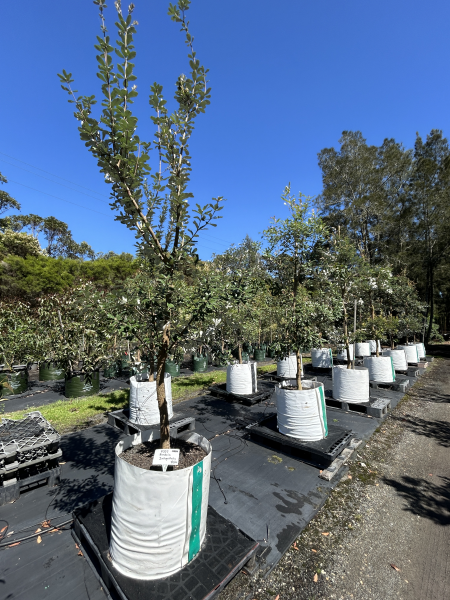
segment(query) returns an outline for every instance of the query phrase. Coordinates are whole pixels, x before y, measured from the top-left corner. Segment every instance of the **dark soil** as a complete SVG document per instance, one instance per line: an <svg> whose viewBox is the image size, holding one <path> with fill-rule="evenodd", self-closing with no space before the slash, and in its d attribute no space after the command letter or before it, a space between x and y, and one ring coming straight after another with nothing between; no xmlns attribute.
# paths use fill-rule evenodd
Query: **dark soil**
<svg viewBox="0 0 450 600"><path fill-rule="evenodd" d="M162 471L162 466L159 465L153 466L153 459L155 451L160 448L160 441L156 440L151 442L144 442L138 445L133 446L122 453L120 457L130 464L146 470L155 470ZM180 449L179 462L178 466L168 466L166 471L180 470L194 465L203 460L207 453L199 446L181 439L175 438L171 438L170 445L172 449Z"/></svg>

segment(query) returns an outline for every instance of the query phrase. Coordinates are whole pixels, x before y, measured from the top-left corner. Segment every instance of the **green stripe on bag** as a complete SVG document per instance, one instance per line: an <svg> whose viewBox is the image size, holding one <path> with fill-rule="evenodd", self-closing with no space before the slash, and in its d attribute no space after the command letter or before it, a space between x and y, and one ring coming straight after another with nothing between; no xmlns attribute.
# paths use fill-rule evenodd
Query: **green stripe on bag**
<svg viewBox="0 0 450 600"><path fill-rule="evenodd" d="M201 514L202 498L203 476L203 467L204 469L203 461L194 466L193 473L192 498L191 532L189 543L189 553L188 560L191 561L198 553L200 549L200 532Z"/></svg>
<svg viewBox="0 0 450 600"><path fill-rule="evenodd" d="M325 433L325 437L327 437L328 433L327 420L326 407L324 395L324 388L322 384L319 388L319 391L321 402L323 417L324 429Z"/></svg>
<svg viewBox="0 0 450 600"><path fill-rule="evenodd" d="M330 355L331 365L333 365L333 359L332 350L330 347L329 351Z"/></svg>
<svg viewBox="0 0 450 600"><path fill-rule="evenodd" d="M390 360L391 358L391 364L393 380L394 381L396 380L396 376L394 366L393 359L391 355Z"/></svg>

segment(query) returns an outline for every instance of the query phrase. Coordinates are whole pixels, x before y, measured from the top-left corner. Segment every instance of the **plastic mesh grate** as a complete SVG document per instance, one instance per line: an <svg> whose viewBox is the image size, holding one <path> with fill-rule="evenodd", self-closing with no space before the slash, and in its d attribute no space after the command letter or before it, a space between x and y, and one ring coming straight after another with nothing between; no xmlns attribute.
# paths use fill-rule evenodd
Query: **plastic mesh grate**
<svg viewBox="0 0 450 600"><path fill-rule="evenodd" d="M28 414L25 418L20 420L2 419L0 426L0 461L7 456L17 453L19 462L26 462L45 455L49 446L59 445L60 436L48 421L42 416L40 412L36 411Z"/></svg>

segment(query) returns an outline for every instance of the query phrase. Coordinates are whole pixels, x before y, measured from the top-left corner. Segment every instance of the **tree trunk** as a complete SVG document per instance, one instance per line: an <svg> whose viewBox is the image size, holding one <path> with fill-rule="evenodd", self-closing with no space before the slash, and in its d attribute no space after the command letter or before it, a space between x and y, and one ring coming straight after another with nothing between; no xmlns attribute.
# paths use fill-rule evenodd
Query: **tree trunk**
<svg viewBox="0 0 450 600"><path fill-rule="evenodd" d="M376 337L375 335L376 351L376 357L379 357L379 341Z"/></svg>
<svg viewBox="0 0 450 600"><path fill-rule="evenodd" d="M238 348L238 356L239 364L243 364L242 357L242 349L241 344L239 341Z"/></svg>
<svg viewBox="0 0 450 600"><path fill-rule="evenodd" d="M298 390L302 390L301 375L301 358L300 351L298 350L296 351L297 365L297 373L296 377L297 387Z"/></svg>
<svg viewBox="0 0 450 600"><path fill-rule="evenodd" d="M167 324L163 330L163 339L158 356L157 375L157 398L160 415L160 447L163 449L170 449L170 443L169 422L167 402L165 395L165 362L168 356L170 324Z"/></svg>
<svg viewBox="0 0 450 600"><path fill-rule="evenodd" d="M430 269L430 296L429 294L430 299L429 320L429 324L427 333L426 338L427 345L430 341L432 330L434 315L434 275L433 266Z"/></svg>

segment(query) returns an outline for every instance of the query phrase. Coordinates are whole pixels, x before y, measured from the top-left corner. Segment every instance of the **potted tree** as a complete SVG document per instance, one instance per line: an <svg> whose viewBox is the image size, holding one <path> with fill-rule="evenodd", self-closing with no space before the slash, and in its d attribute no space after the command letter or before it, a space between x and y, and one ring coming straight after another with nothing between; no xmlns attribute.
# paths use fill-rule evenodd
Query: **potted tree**
<svg viewBox="0 0 450 600"><path fill-rule="evenodd" d="M284 341L280 342L278 358L285 359L294 351L296 362L296 371L295 378L285 380L275 387L278 427L280 433L300 439L312 441L322 439L328 435L323 383L301 380L302 364L300 354L318 344L323 330L338 317L340 310L333 291L327 284L325 278L319 282L321 270L314 260L314 250L326 237L326 229L322 221L314 213L310 214L310 200L301 194L296 198L287 186L282 197L290 212L290 216L284 220L273 218L270 227L263 232L267 243L266 258L268 270L272 277L272 293L276 297L284 315L282 336Z"/></svg>
<svg viewBox="0 0 450 600"><path fill-rule="evenodd" d="M192 433L182 442L196 445L199 459L194 465L163 472L152 466L152 449L148 450L147 470L131 465L122 457L128 449L146 453L146 442L158 444L163 449L170 449L169 415L165 384L165 364L172 347L179 343L178 333L186 335L193 323L201 322L214 302L213 292L206 287L195 300L190 318L186 318L184 332L174 332L173 325L180 313L186 314L185 298L177 292L199 270L196 243L199 233L215 222L221 209L221 198L214 199L210 204L189 209L189 201L192 195L188 190L191 167L189 144L197 116L205 111L210 99L206 70L197 58L185 14L191 2L184 0L168 7L171 20L180 24L188 49L189 75L179 75L176 84L174 109L169 113L161 84L151 85L150 105L154 109L155 143L159 167L152 177L152 183L148 183L150 143L139 139L137 132L137 119L130 109L137 94L133 61L135 54L133 39L137 27L132 15L134 5L130 5L127 16L122 14L120 2L115 2L118 13L116 49L118 60L116 65L105 21L105 0L94 0L100 9L101 35L98 39L98 75L102 83L103 106L100 120L92 115L95 96L74 96L71 74L63 71L60 78L74 105L81 138L95 158L111 189L112 208L118 211L116 218L136 233L140 252L147 262L148 274L157 293L152 297L157 324L156 333L157 349L156 384L160 423L159 436L153 433L127 438L116 447L116 459L110 553L114 566L127 576L144 579L164 578L180 569L198 554L205 534L211 458L211 446L205 438ZM183 457L190 453L185 445Z"/></svg>

